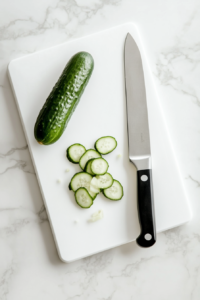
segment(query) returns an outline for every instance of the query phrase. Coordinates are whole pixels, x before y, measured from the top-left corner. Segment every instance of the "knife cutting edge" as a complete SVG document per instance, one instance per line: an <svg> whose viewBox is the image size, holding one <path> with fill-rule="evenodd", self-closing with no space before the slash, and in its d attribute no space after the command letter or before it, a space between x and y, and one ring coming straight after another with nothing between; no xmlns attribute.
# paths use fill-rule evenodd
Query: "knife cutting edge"
<svg viewBox="0 0 200 300"><path fill-rule="evenodd" d="M146 97L146 93L143 69L141 56L137 45L132 36L128 32L125 42L125 55L124 59L125 63L125 86L126 92L127 114L128 136L129 156L129 160L134 164L137 169L138 208L138 214L141 230L140 236L136 239L137 244L142 247L149 247L156 243L156 229L154 208L153 191L152 179L151 160L150 137L149 132L148 115Z"/></svg>

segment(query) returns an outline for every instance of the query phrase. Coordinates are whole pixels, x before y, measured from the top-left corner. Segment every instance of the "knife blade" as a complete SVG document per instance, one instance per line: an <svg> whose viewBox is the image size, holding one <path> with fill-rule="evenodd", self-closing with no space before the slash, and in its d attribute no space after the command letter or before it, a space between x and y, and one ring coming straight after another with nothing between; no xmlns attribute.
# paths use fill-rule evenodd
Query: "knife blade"
<svg viewBox="0 0 200 300"><path fill-rule="evenodd" d="M142 247L149 247L156 243L156 229L154 208L153 189L152 181L151 158L150 137L149 130L148 115L145 84L142 61L139 49L132 36L128 32L125 42L124 60L125 68L125 84L126 94L127 116L128 141L129 153L129 160L134 164L137 169L137 187L138 201L137 205L138 209L138 214L141 230L139 237L136 240L137 244Z"/></svg>

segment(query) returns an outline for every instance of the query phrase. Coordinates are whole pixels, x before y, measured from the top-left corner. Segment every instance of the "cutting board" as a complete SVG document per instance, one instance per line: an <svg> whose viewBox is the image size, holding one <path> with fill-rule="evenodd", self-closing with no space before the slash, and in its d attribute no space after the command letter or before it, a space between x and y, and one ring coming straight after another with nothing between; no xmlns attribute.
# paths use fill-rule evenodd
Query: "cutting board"
<svg viewBox="0 0 200 300"><path fill-rule="evenodd" d="M65 262L70 262L135 240L139 234L140 230L137 212L137 201L136 168L129 162L128 153L126 107L124 80L124 41L128 32L133 36L139 47L143 61L147 96L152 156L153 179L157 233L179 225L191 219L191 212L176 162L169 136L166 129L164 118L154 87L152 76L137 29L132 22L124 25L78 39L11 61L8 67L8 72L35 169L60 258ZM87 87L62 137L55 144L48 146L41 146L36 142L33 132L35 122L40 110L69 59L78 51L86 51L92 54L95 62L94 71ZM82 209L75 202L73 192L69 191L68 185L72 176L80 170L79 166L69 162L66 157L66 148L73 143L81 143L88 149L93 147L95 141L100 137L107 135L114 136L118 142L117 148L105 157L109 163L109 171L113 177L121 182L124 188L124 197L119 201L115 202L107 199L100 193L90 209ZM89 222L91 215L101 209L105 217L95 222Z"/></svg>

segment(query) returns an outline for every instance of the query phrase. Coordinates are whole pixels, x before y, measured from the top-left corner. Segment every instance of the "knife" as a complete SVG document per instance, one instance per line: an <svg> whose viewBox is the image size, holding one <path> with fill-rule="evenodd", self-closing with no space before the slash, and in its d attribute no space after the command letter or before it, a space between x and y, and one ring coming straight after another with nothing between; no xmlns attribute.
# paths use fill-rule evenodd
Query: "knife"
<svg viewBox="0 0 200 300"><path fill-rule="evenodd" d="M148 120L148 116L145 85L143 69L141 56L137 45L132 36L128 32L125 42L125 82L127 110L128 143L129 149L129 160L134 164L137 169L137 189L138 201L137 205L138 209L138 214L141 230L140 236L136 239L137 244L142 247L149 247L156 243L156 229L154 208L153 191L152 179L151 160L150 140Z"/></svg>

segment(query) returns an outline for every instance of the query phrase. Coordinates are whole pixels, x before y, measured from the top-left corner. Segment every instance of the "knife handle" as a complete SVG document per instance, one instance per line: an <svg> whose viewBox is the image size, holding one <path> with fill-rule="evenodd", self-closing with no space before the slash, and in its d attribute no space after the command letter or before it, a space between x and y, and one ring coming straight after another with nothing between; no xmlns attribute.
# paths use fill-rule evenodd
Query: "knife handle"
<svg viewBox="0 0 200 300"><path fill-rule="evenodd" d="M154 204L153 195L152 176L152 172L149 168L145 170L141 170L137 171L138 193L138 212L139 220L141 228L141 232L139 236L136 240L137 244L142 247L149 247L153 245L156 241L156 227L155 223Z"/></svg>

